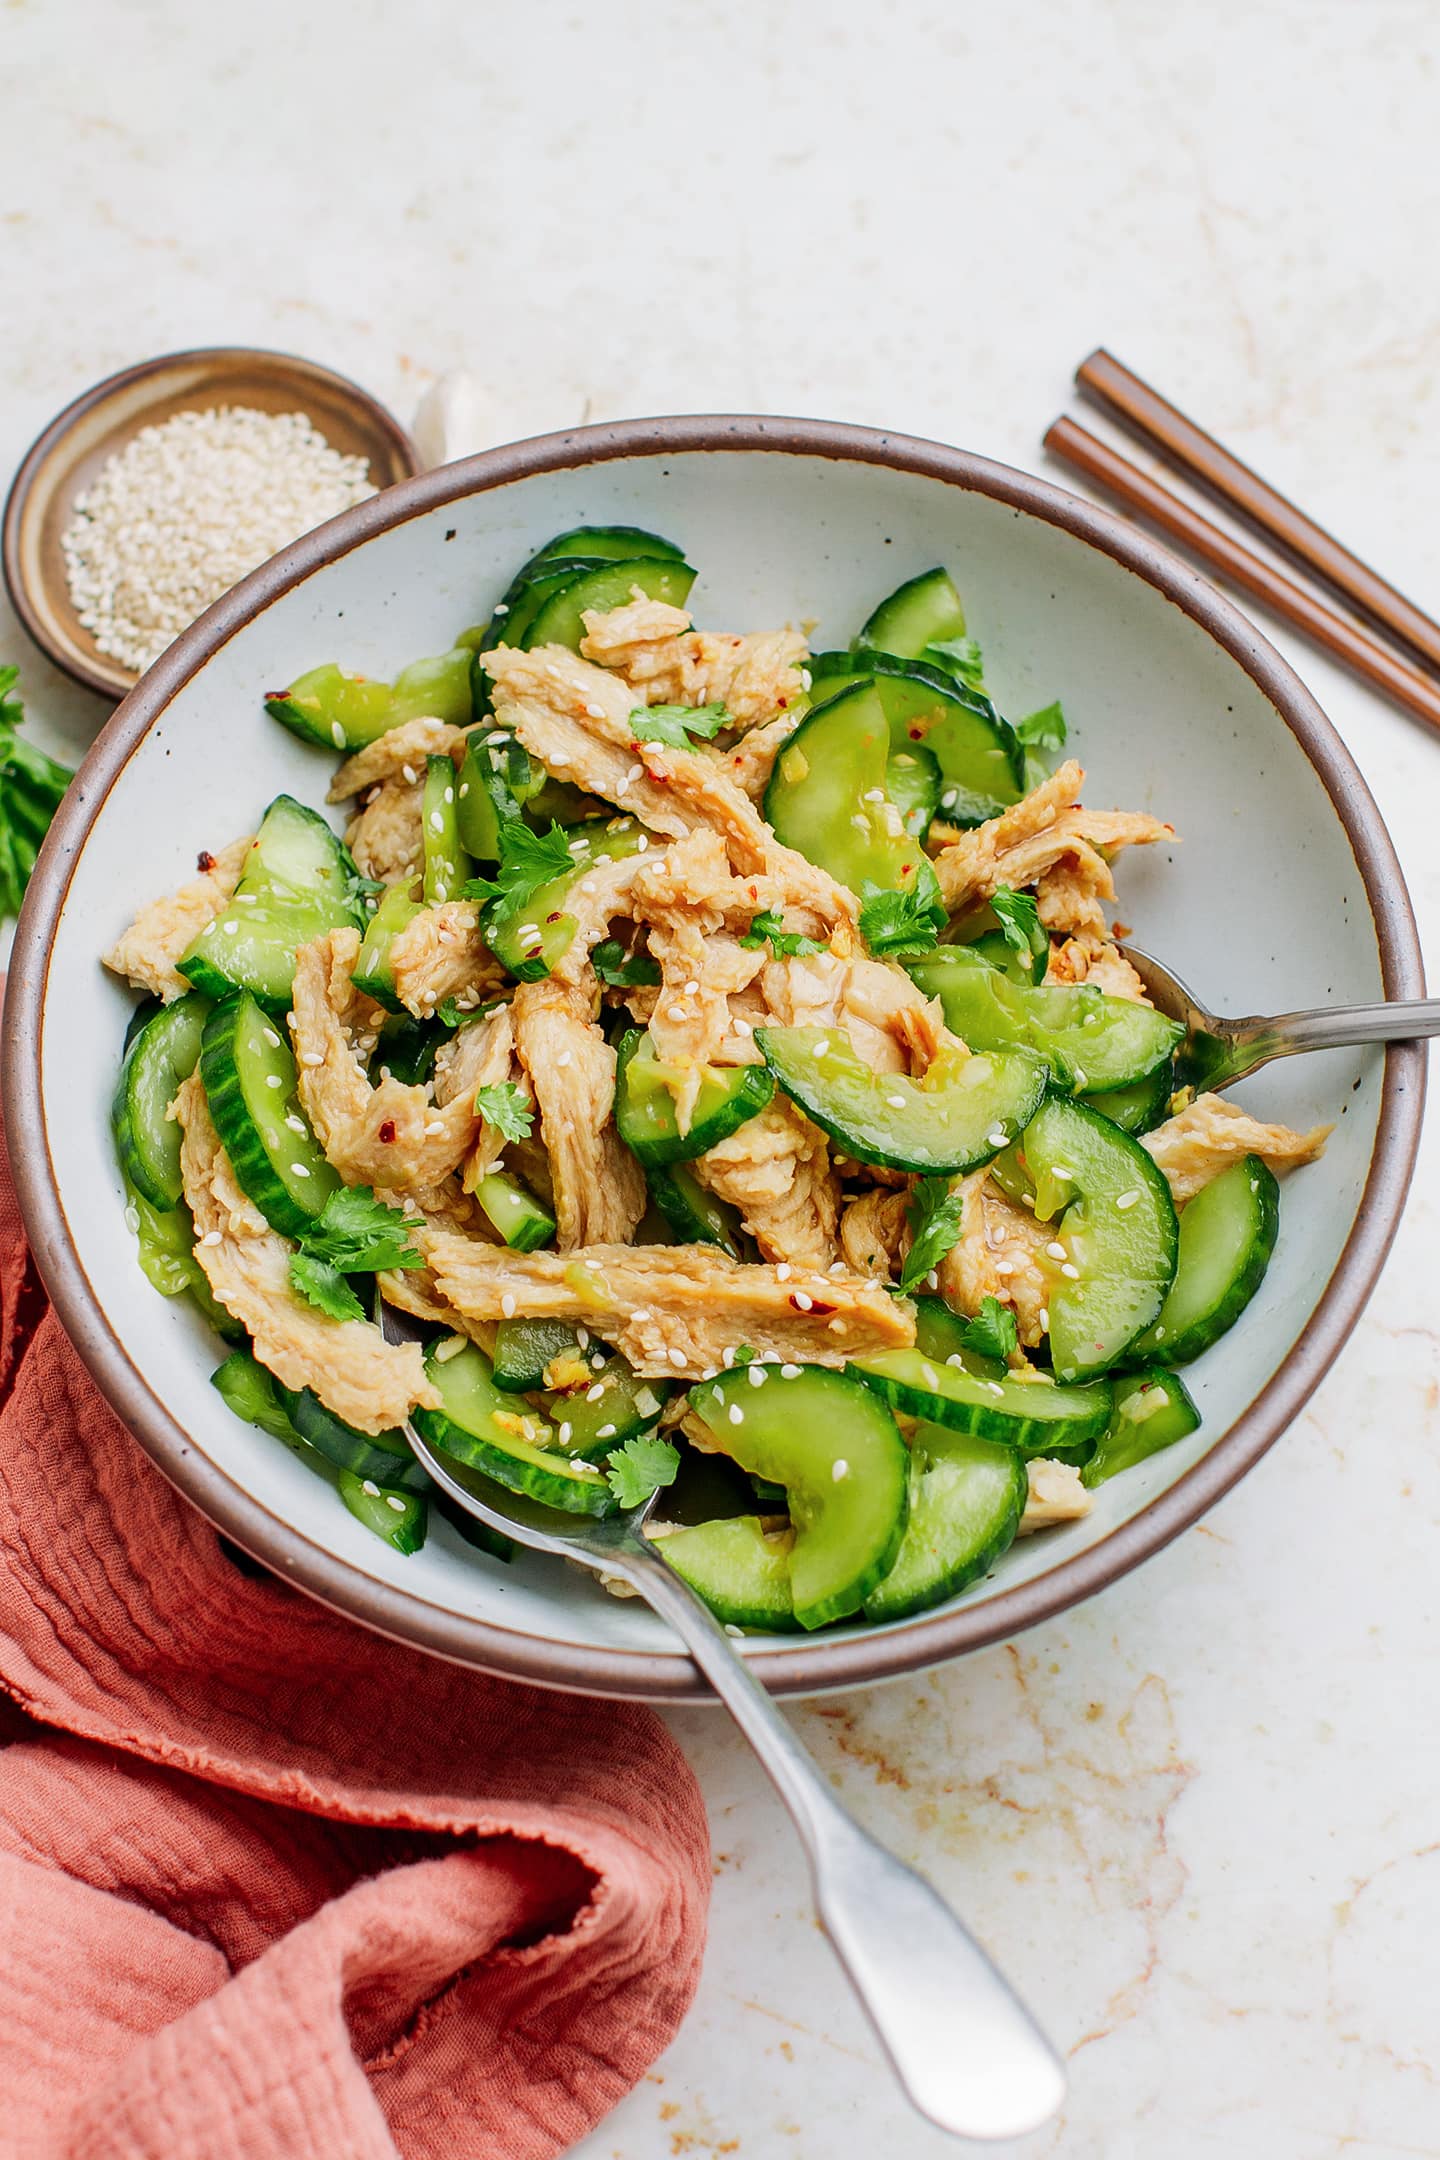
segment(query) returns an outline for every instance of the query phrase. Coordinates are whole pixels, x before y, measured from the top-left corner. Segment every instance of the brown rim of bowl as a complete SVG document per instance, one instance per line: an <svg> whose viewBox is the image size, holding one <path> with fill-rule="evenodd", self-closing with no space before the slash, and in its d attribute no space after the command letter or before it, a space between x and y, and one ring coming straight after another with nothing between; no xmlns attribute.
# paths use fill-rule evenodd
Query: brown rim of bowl
<svg viewBox="0 0 1440 2160"><path fill-rule="evenodd" d="M58 641L32 594L22 568L22 532L32 487L56 447L84 415L140 381L184 366L244 359L273 365L345 402L365 416L376 438L385 442L395 463L412 477L421 471L421 458L412 437L381 402L352 379L303 356L266 348L222 346L186 349L157 355L107 376L75 397L49 422L28 448L11 484L0 519L0 567L16 615L29 636L59 670L88 689L113 699L125 697L138 680L133 671L101 655L92 663Z"/></svg>
<svg viewBox="0 0 1440 2160"><path fill-rule="evenodd" d="M511 444L403 482L308 534L224 596L158 660L99 735L42 849L15 938L0 1070L10 1125L13 1173L34 1256L62 1321L111 1405L173 1484L241 1547L333 1608L395 1638L490 1672L570 1691L675 1702L715 1699L682 1653L624 1651L559 1643L441 1611L365 1576L315 1546L202 1457L137 1372L87 1280L53 1182L41 1097L40 1032L50 943L77 855L121 767L172 697L216 650L279 595L365 539L446 503L537 474L608 461L697 452L756 451L880 464L983 494L1076 535L1156 587L1240 663L1291 730L1322 780L1351 844L1373 916L1387 998L1420 996L1424 979L1415 921L1395 851L1371 794L1334 728L1285 661L1238 609L1177 557L1107 512L1046 482L947 446L840 423L743 416L685 416L592 427ZM942 1609L849 1641L763 1644L748 1661L776 1693L811 1693L878 1682L1017 1634L1111 1584L1191 1525L1257 1461L1296 1415L1333 1362L1367 1300L1398 1225L1418 1146L1425 1080L1424 1045L1402 1043L1387 1050L1374 1154L1352 1232L1303 1334L1252 1403L1187 1474L1104 1541L1039 1577L976 1604Z"/></svg>

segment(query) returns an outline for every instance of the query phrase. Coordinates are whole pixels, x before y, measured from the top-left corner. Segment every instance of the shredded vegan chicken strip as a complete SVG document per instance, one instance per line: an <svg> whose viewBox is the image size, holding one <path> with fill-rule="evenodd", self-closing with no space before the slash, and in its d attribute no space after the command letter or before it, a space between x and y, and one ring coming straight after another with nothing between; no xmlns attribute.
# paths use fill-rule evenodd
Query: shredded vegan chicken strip
<svg viewBox="0 0 1440 2160"><path fill-rule="evenodd" d="M765 1017L784 1025L834 1028L845 1034L868 1065L876 1072L926 1070L948 1037L938 1000L927 999L902 970L860 955L847 960L829 952L770 961L761 977Z"/></svg>
<svg viewBox="0 0 1440 2160"><path fill-rule="evenodd" d="M1023 1536L1058 1523L1082 1518L1091 1511L1094 1496L1083 1485L1079 1470L1073 1465L1046 1458L1035 1458L1026 1464L1029 1493L1016 1533Z"/></svg>
<svg viewBox="0 0 1440 2160"><path fill-rule="evenodd" d="M478 907L468 900L451 900L423 909L396 933L389 947L388 962L398 1001L415 1016L429 1019L444 1000L453 998L461 1010L471 1010L503 989L508 977L480 935Z"/></svg>
<svg viewBox="0 0 1440 2160"><path fill-rule="evenodd" d="M691 1165L703 1185L740 1211L745 1230L754 1238L765 1260L823 1270L836 1258L836 1231L840 1194L825 1135L779 1093L763 1109Z"/></svg>
<svg viewBox="0 0 1440 2160"><path fill-rule="evenodd" d="M147 906L103 957L104 965L168 1004L194 987L179 973L176 964L206 925L223 912L234 892L254 836L246 836L227 845L217 856L201 855L201 873L195 881Z"/></svg>
<svg viewBox="0 0 1440 2160"><path fill-rule="evenodd" d="M615 1131L612 1118L616 1065L615 1054L594 1022L594 977L589 988L560 982L554 976L518 986L512 1006L516 1048L540 1109L542 1138L549 1157L553 1181L558 1246L562 1252L593 1243L607 1244L628 1239L646 1210L644 1174Z"/></svg>
<svg viewBox="0 0 1440 2160"><path fill-rule="evenodd" d="M984 1169L962 1180L962 1225L960 1238L937 1266L940 1292L954 1308L974 1317L988 1295L1015 1311L1019 1341L1028 1347L1039 1343L1045 1332L1051 1278L1045 1266L1045 1249L1054 1234L1026 1211L1012 1205Z"/></svg>
<svg viewBox="0 0 1440 2160"><path fill-rule="evenodd" d="M291 1248L244 1195L212 1123L201 1080L194 1074L179 1089L174 1108L182 1127L181 1165L185 1199L194 1217L197 1259L218 1302L249 1330L257 1359L288 1389L310 1388L335 1415L368 1434L380 1433L404 1421L415 1406L435 1407L440 1399L426 1377L419 1344L391 1345L370 1321L335 1321L298 1297L288 1282Z"/></svg>
<svg viewBox="0 0 1440 2160"><path fill-rule="evenodd" d="M1101 902L1114 899L1113 878L1103 850L1175 840L1173 827L1146 814L1089 810L1076 801L1085 776L1082 767L1072 758L1020 802L941 849L932 861L946 907L954 914L990 898L1001 884L1017 890L1035 885L1040 918L1048 929L1071 934L1086 932L1103 941L1107 935Z"/></svg>
<svg viewBox="0 0 1440 2160"><path fill-rule="evenodd" d="M1165 1175L1177 1206L1183 1206L1216 1177L1248 1154L1259 1155L1277 1175L1320 1156L1333 1125L1320 1125L1303 1134L1284 1126L1257 1121L1239 1106L1208 1092L1139 1140Z"/></svg>
<svg viewBox="0 0 1440 2160"><path fill-rule="evenodd" d="M1071 937L1052 949L1045 979L1047 985L1069 985L1089 982L1104 994L1147 1005L1152 1004L1140 977L1123 953L1111 941L1090 939L1083 934Z"/></svg>
<svg viewBox="0 0 1440 2160"><path fill-rule="evenodd" d="M481 1021L468 1023L440 1048L435 1059L435 1099L443 1108L462 1096L474 1101L477 1089L499 1085L517 1085L526 1098L531 1094L523 1074L515 1078L513 1021L509 1007L502 1005ZM462 1190L472 1194L481 1177L494 1168L506 1146L505 1134L482 1118L461 1166Z"/></svg>
<svg viewBox="0 0 1440 2160"><path fill-rule="evenodd" d="M839 1222L839 1243L842 1256L852 1271L885 1282L897 1281L911 1240L907 1216L910 1198L908 1189L871 1188L847 1202Z"/></svg>
<svg viewBox="0 0 1440 2160"><path fill-rule="evenodd" d="M566 1252L514 1252L424 1230L416 1235L443 1296L460 1311L478 1319L556 1317L578 1322L614 1345L643 1376L696 1379L725 1363L737 1343L749 1343L760 1359L805 1361L829 1365L914 1342L914 1320L910 1306L868 1280L796 1268L783 1277L775 1267L739 1264L712 1246L633 1247L616 1244L593 1245Z"/></svg>
<svg viewBox="0 0 1440 2160"><path fill-rule="evenodd" d="M438 719L425 717L409 720L387 731L346 760L339 769L326 797L330 803L340 803L364 794L384 782L398 780L410 785L423 780L426 760L429 756L463 757L468 740L466 731Z"/></svg>
<svg viewBox="0 0 1440 2160"><path fill-rule="evenodd" d="M416 876L422 856L422 781L410 784L401 779L382 782L346 829L345 840L362 874L389 885Z"/></svg>
<svg viewBox="0 0 1440 2160"><path fill-rule="evenodd" d="M694 631L688 611L639 596L610 612L587 611L583 618L587 630L579 648L584 657L620 674L642 703L695 707L721 701L735 727L748 728L785 714L803 694L801 671L808 650L805 637L788 630L739 635Z"/></svg>

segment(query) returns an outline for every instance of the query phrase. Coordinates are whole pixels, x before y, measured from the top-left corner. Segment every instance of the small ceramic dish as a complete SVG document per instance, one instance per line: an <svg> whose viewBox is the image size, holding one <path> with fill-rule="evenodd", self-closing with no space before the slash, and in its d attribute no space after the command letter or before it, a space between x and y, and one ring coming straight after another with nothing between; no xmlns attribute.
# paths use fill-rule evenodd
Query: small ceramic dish
<svg viewBox="0 0 1440 2160"><path fill-rule="evenodd" d="M327 659L382 678L486 614L518 563L554 533L583 522L641 524L674 537L701 571L694 604L703 624L744 629L815 618L817 647L845 642L879 595L936 561L955 573L1002 709L1020 714L1062 696L1090 800L1173 817L1185 844L1126 855L1120 907L1142 942L1229 1011L1262 1011L1422 992L1417 936L1399 865L1363 779L1310 694L1254 627L1195 573L1120 521L1038 480L938 445L818 422L689 418L595 428L506 447L408 481L300 540L228 594L159 660L101 734L46 841L18 930L5 1018L4 1081L14 1171L32 1245L63 1322L110 1401L160 1467L222 1530L281 1575L371 1626L460 1661L562 1688L666 1699L704 1697L704 1685L656 1615L537 1555L504 1566L467 1548L442 1520L412 1559L374 1540L280 1444L232 1416L208 1384L222 1349L192 1312L158 1297L140 1273L124 1215L107 1111L131 997L97 959L143 903L193 877L196 854L249 829L281 789L319 803L334 765L264 716L261 691ZM982 1584L930 1612L889 1626L749 1640L746 1652L773 1689L807 1693L913 1671L1048 1618L1124 1574L1201 1515L1281 1434L1337 1354L1368 1296L1402 1210L1417 1144L1424 1087L1423 1045L1334 1052L1272 1066L1237 1091L1259 1115L1336 1126L1324 1159L1287 1182L1278 1250L1261 1294L1232 1334L1186 1372L1205 1419L1199 1433L1100 1488L1090 1516L1016 1543Z"/></svg>
<svg viewBox="0 0 1440 2160"><path fill-rule="evenodd" d="M139 680L135 672L100 650L72 603L61 544L76 503L107 460L141 429L183 411L238 404L268 412L304 411L338 452L368 459L373 484L382 489L421 470L417 447L385 407L349 379L297 356L246 348L206 348L160 356L111 376L83 393L54 418L27 452L6 499L0 545L5 581L17 614L32 638L62 670L87 687L120 698Z"/></svg>

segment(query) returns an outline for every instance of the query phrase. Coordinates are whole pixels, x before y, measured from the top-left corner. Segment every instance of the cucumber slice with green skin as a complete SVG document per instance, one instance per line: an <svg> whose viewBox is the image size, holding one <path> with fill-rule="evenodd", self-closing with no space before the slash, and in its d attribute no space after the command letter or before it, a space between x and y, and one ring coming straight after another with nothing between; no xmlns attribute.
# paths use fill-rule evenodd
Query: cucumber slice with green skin
<svg viewBox="0 0 1440 2160"><path fill-rule="evenodd" d="M545 603L576 579L601 566L601 558L582 556L556 557L519 572L496 607L481 647L482 653L503 645L515 648L522 647L531 624ZM483 667L472 664L472 697L476 688L477 676L484 685L485 706L476 705L477 712L489 711L490 684Z"/></svg>
<svg viewBox="0 0 1440 2160"><path fill-rule="evenodd" d="M194 1226L190 1211L183 1201L166 1210L157 1209L126 1179L126 1221L137 1237L137 1260L148 1281L165 1297L188 1296L208 1325L224 1341L244 1340L246 1330L217 1302L194 1252Z"/></svg>
<svg viewBox="0 0 1440 2160"><path fill-rule="evenodd" d="M1053 1367L1059 1381L1080 1380L1114 1366L1159 1315L1177 1270L1178 1224L1168 1183L1145 1149L1109 1121L1074 1102L1052 1097L1041 1106L1024 1134L1023 1152L1035 1189L1035 1216L1042 1222L1061 1216L1058 1237L1067 1248L1073 1275L1060 1274L1051 1293L1049 1337Z"/></svg>
<svg viewBox="0 0 1440 2160"><path fill-rule="evenodd" d="M922 748L935 759L941 777L937 808L947 821L960 825L976 825L1018 800L1024 791L1024 756L1014 732L987 698L927 664L878 654L815 655L810 662L815 709L867 684L875 691L888 720L893 751Z"/></svg>
<svg viewBox="0 0 1440 2160"><path fill-rule="evenodd" d="M350 1471L340 1470L336 1476L336 1488L349 1512L367 1528L396 1550L408 1556L419 1550L424 1544L428 1525L428 1500L427 1495L399 1488L380 1486L377 1481L363 1479Z"/></svg>
<svg viewBox="0 0 1440 2160"><path fill-rule="evenodd" d="M693 1159L718 1144L765 1107L774 1093L774 1081L765 1066L707 1067L687 1131L680 1132L673 1098L664 1077L668 1069L657 1058L653 1040L646 1031L628 1030L619 1044L614 1113L618 1134L647 1170Z"/></svg>
<svg viewBox="0 0 1440 2160"><path fill-rule="evenodd" d="M531 621L522 641L527 650L556 643L577 651L586 632L583 617L587 611L605 612L627 603L637 588L644 597L683 608L697 575L689 565L677 559L631 558L583 573L547 599Z"/></svg>
<svg viewBox="0 0 1440 2160"><path fill-rule="evenodd" d="M567 1453L593 1460L605 1456L638 1433L653 1430L669 1392L665 1384L641 1379L624 1359L614 1354L603 1357L597 1350L586 1358L588 1385L545 1397L546 1414L554 1421L559 1446Z"/></svg>
<svg viewBox="0 0 1440 2160"><path fill-rule="evenodd" d="M474 860L488 864L498 861L501 825L520 818L522 805L534 791L532 764L522 745L513 736L499 742L483 737L470 740L460 771L456 797L457 830L461 846Z"/></svg>
<svg viewBox="0 0 1440 2160"><path fill-rule="evenodd" d="M1165 1119L1176 1083L1172 1065L1168 1061L1159 1065L1140 1082L1094 1095L1082 1095L1077 1099L1130 1134L1138 1135L1151 1130Z"/></svg>
<svg viewBox="0 0 1440 2160"><path fill-rule="evenodd" d="M983 1379L1005 1379L1008 1370L1003 1360L977 1355L965 1342L969 1321L955 1313L939 1296L923 1295L914 1299L916 1315L916 1348L933 1362L958 1363L961 1369Z"/></svg>
<svg viewBox="0 0 1440 2160"><path fill-rule="evenodd" d="M309 1388L293 1391L281 1388L280 1393L288 1418L302 1438L338 1468L394 1489L425 1490L429 1484L427 1475L399 1429L373 1436L358 1431L329 1410Z"/></svg>
<svg viewBox="0 0 1440 2160"><path fill-rule="evenodd" d="M641 528L619 525L574 527L554 537L529 560L522 575L532 573L541 565L557 559L589 558L597 562L637 559L670 559L683 562L683 550L667 539Z"/></svg>
<svg viewBox="0 0 1440 2160"><path fill-rule="evenodd" d="M413 1416L418 1431L432 1446L488 1476L498 1484L565 1511L598 1517L614 1514L617 1505L603 1473L592 1464L557 1450L554 1427L495 1386L490 1363L476 1345L468 1344L456 1354L440 1360L432 1349L426 1360L426 1371L443 1400L440 1410L417 1409ZM538 1445L522 1436L527 1428L542 1438Z"/></svg>
<svg viewBox="0 0 1440 2160"><path fill-rule="evenodd" d="M1114 1412L1110 1425L1081 1473L1082 1483L1090 1489L1193 1433L1201 1423L1200 1414L1177 1374L1154 1367L1116 1381Z"/></svg>
<svg viewBox="0 0 1440 2160"><path fill-rule="evenodd" d="M1149 1006L1107 995L1089 984L1049 988L1010 981L973 946L946 946L904 963L918 987L941 1002L947 1026L975 1051L1024 1043L1045 1058L1053 1076L1093 1095L1133 1085L1160 1067L1167 1067L1184 1029Z"/></svg>
<svg viewBox="0 0 1440 2160"><path fill-rule="evenodd" d="M567 782L542 775L538 787L524 802L523 813L528 822L540 830L547 830L552 822L570 829L613 814L605 801Z"/></svg>
<svg viewBox="0 0 1440 2160"><path fill-rule="evenodd" d="M164 1008L161 1001L146 994L132 1010L127 1022L122 1045L122 1054L127 1053L136 1037L152 1018Z"/></svg>
<svg viewBox="0 0 1440 2160"><path fill-rule="evenodd" d="M942 783L940 769L933 755L923 748L917 747L892 753L887 761L884 785L887 796L898 811L907 834L918 841L923 841L938 808Z"/></svg>
<svg viewBox="0 0 1440 2160"><path fill-rule="evenodd" d="M517 1548L513 1541L464 1509L454 1497L439 1488L434 1488L429 1497L438 1511L463 1542L506 1564L513 1562Z"/></svg>
<svg viewBox="0 0 1440 2160"><path fill-rule="evenodd" d="M885 793L892 732L876 686L867 680L810 713L780 750L764 795L764 814L779 839L858 894L868 882L889 890L913 890L924 853L917 842L905 829L900 812Z"/></svg>
<svg viewBox="0 0 1440 2160"><path fill-rule="evenodd" d="M413 883L402 883L390 887L380 900L374 914L370 917L351 978L357 988L391 1013L400 1014L405 1011L396 993L389 953L395 938L421 911L421 904L415 899Z"/></svg>
<svg viewBox="0 0 1440 2160"><path fill-rule="evenodd" d="M933 1607L983 1577L1013 1541L1029 1494L1024 1459L1010 1447L936 1426L922 1426L912 1437L912 1492L907 1530L890 1573L865 1602L865 1617L875 1624L895 1620Z"/></svg>
<svg viewBox="0 0 1440 2160"><path fill-rule="evenodd" d="M290 1005L296 948L338 927L366 927L353 859L325 820L289 796L280 796L267 809L229 906L200 932L176 965L197 989L217 998L245 989L273 1011L282 1014Z"/></svg>
<svg viewBox="0 0 1440 2160"><path fill-rule="evenodd" d="M566 1322L548 1319L501 1320L497 1325L492 1375L495 1385L502 1390L520 1392L543 1389L546 1369L559 1357L582 1354L577 1331Z"/></svg>
<svg viewBox="0 0 1440 2160"><path fill-rule="evenodd" d="M839 1030L808 1027L757 1029L754 1039L776 1081L791 1099L858 1161L927 1174L955 1174L987 1162L1029 1123L1044 1093L1048 1070L1041 1059L1026 1049L997 1050L972 1057L943 1048L921 1083L900 1075L873 1073Z"/></svg>
<svg viewBox="0 0 1440 2160"><path fill-rule="evenodd" d="M514 1175L501 1169L495 1169L481 1177L474 1188L474 1198L505 1245L516 1251L532 1251L553 1242L556 1230L555 1219Z"/></svg>
<svg viewBox="0 0 1440 2160"><path fill-rule="evenodd" d="M875 649L902 657L917 658L932 642L965 636L966 626L961 598L948 572L938 566L909 579L883 600L866 620L855 641L858 650Z"/></svg>
<svg viewBox="0 0 1440 2160"><path fill-rule="evenodd" d="M927 1356L917 1348L883 1352L846 1368L894 1408L932 1423L1003 1443L1024 1455L1071 1460L1085 1460L1109 1421L1114 1393L1108 1380L1068 1386L1016 1379L990 1380Z"/></svg>
<svg viewBox="0 0 1440 2160"><path fill-rule="evenodd" d="M265 696L266 712L303 740L328 749L353 751L378 738L390 725L391 684L344 672L334 663L319 666L303 674L286 690Z"/></svg>
<svg viewBox="0 0 1440 2160"><path fill-rule="evenodd" d="M647 836L634 818L619 816L578 826L570 843L575 869L561 874L525 899L496 898L485 905L481 917L481 933L498 960L517 980L538 980L549 974L575 937L575 918L565 911L565 902L578 882L596 862L641 852L650 844Z"/></svg>
<svg viewBox="0 0 1440 2160"><path fill-rule="evenodd" d="M759 1632L794 1632L798 1627L791 1590L789 1562L796 1535L789 1529L767 1531L757 1516L749 1515L706 1522L653 1540L665 1561L697 1592L722 1624Z"/></svg>
<svg viewBox="0 0 1440 2160"><path fill-rule="evenodd" d="M272 1374L247 1350L236 1350L210 1375L211 1383L234 1414L291 1446L304 1446L284 1407L278 1384Z"/></svg>
<svg viewBox="0 0 1440 2160"><path fill-rule="evenodd" d="M340 1180L311 1133L299 1105L295 1062L287 1043L254 998L243 992L216 1005L204 1027L199 1068L210 1113L242 1188L276 1230L293 1238L308 1234Z"/></svg>
<svg viewBox="0 0 1440 2160"><path fill-rule="evenodd" d="M893 1418L873 1393L846 1375L825 1368L751 1365L691 1389L690 1404L720 1447L745 1470L786 1487L795 1537L788 1564L795 1618L807 1631L853 1614L890 1571L903 1537L908 1514L909 1455Z"/></svg>
<svg viewBox="0 0 1440 2160"><path fill-rule="evenodd" d="M423 903L429 908L457 898L474 868L461 844L458 826L458 778L454 762L447 756L431 756L426 758L426 771L422 791L422 825Z"/></svg>
<svg viewBox="0 0 1440 2160"><path fill-rule="evenodd" d="M437 1050L449 1038L452 1031L439 1022L422 1022L403 1012L383 1023L373 1063L381 1078L389 1076L406 1085L421 1085L432 1076Z"/></svg>
<svg viewBox="0 0 1440 2160"><path fill-rule="evenodd" d="M704 1188L683 1163L667 1166L651 1165L646 1174L650 1195L679 1242L713 1244L737 1259L742 1258L745 1248L739 1211Z"/></svg>
<svg viewBox="0 0 1440 2160"><path fill-rule="evenodd" d="M391 689L390 726L418 717L433 717L456 727L468 727L474 718L470 682L470 651L461 645L444 654L411 662L401 669Z"/></svg>
<svg viewBox="0 0 1440 2160"><path fill-rule="evenodd" d="M1213 1345L1234 1324L1257 1291L1269 1265L1278 1234L1280 1187L1272 1171L1258 1156L1246 1156L1194 1196L1179 1215L1178 1259L1174 1280L1155 1323L1132 1343L1130 1355L1137 1360L1163 1359L1167 1365L1187 1364Z"/></svg>
<svg viewBox="0 0 1440 2160"><path fill-rule="evenodd" d="M150 1018L131 1045L121 1069L112 1109L112 1121L122 1168L137 1191L157 1209L171 1209L180 1201L183 1191L180 1162L181 1127L165 1114L180 1084L192 1074L199 1059L204 1023L211 1009L209 1000L194 991L165 1006Z"/></svg>

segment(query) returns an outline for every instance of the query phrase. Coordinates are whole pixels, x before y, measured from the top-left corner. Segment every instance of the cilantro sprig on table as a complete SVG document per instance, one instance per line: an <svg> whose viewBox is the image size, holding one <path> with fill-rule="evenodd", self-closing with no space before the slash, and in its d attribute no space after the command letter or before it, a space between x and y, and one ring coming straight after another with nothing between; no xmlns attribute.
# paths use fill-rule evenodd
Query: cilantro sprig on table
<svg viewBox="0 0 1440 2160"><path fill-rule="evenodd" d="M737 940L743 948L758 949L768 942L776 958L814 955L827 950L826 945L801 934L786 932L783 927L783 917L777 910L765 910L754 916L749 930Z"/></svg>
<svg viewBox="0 0 1440 2160"><path fill-rule="evenodd" d="M634 1436L612 1452L607 1461L605 1474L618 1504L624 1508L638 1507L658 1489L673 1483L680 1465L680 1457L675 1447L656 1433L643 1433Z"/></svg>
<svg viewBox="0 0 1440 2160"><path fill-rule="evenodd" d="M358 1273L376 1273L424 1266L423 1257L409 1242L409 1227L402 1214L377 1199L371 1189L359 1185L332 1192L313 1228L302 1237L290 1263L290 1284L305 1301L337 1321L367 1319L368 1314L345 1277Z"/></svg>
<svg viewBox="0 0 1440 2160"><path fill-rule="evenodd" d="M522 906L545 885L578 866L570 848L571 835L553 820L548 832L537 832L518 818L507 818L501 823L499 857L495 877L471 877L462 888L463 897L482 901L501 900L513 907Z"/></svg>
<svg viewBox="0 0 1440 2160"><path fill-rule="evenodd" d="M935 1177L919 1179L906 1214L912 1231L912 1243L903 1265L898 1286L900 1294L909 1295L936 1268L961 1237L964 1200L959 1191L952 1191L948 1179Z"/></svg>
<svg viewBox="0 0 1440 2160"><path fill-rule="evenodd" d="M693 748L692 738L710 740L728 723L730 717L724 703L717 701L699 707L665 704L636 708L629 717L632 733L638 742L682 749Z"/></svg>
<svg viewBox="0 0 1440 2160"><path fill-rule="evenodd" d="M485 1122L501 1133L506 1140L517 1141L528 1138L533 1128L534 1116L533 1108L524 1090L515 1083L508 1082L482 1086L477 1090L474 1101L476 1111Z"/></svg>
<svg viewBox="0 0 1440 2160"><path fill-rule="evenodd" d="M936 875L927 859L920 858L913 891L902 892L883 889L867 879L864 884L858 922L860 934L875 958L915 957L934 948L948 920Z"/></svg>
<svg viewBox="0 0 1440 2160"><path fill-rule="evenodd" d="M24 721L23 703L14 693L20 672L17 665L0 666L0 919L18 914L39 849L61 799L74 776L71 771L15 733Z"/></svg>

